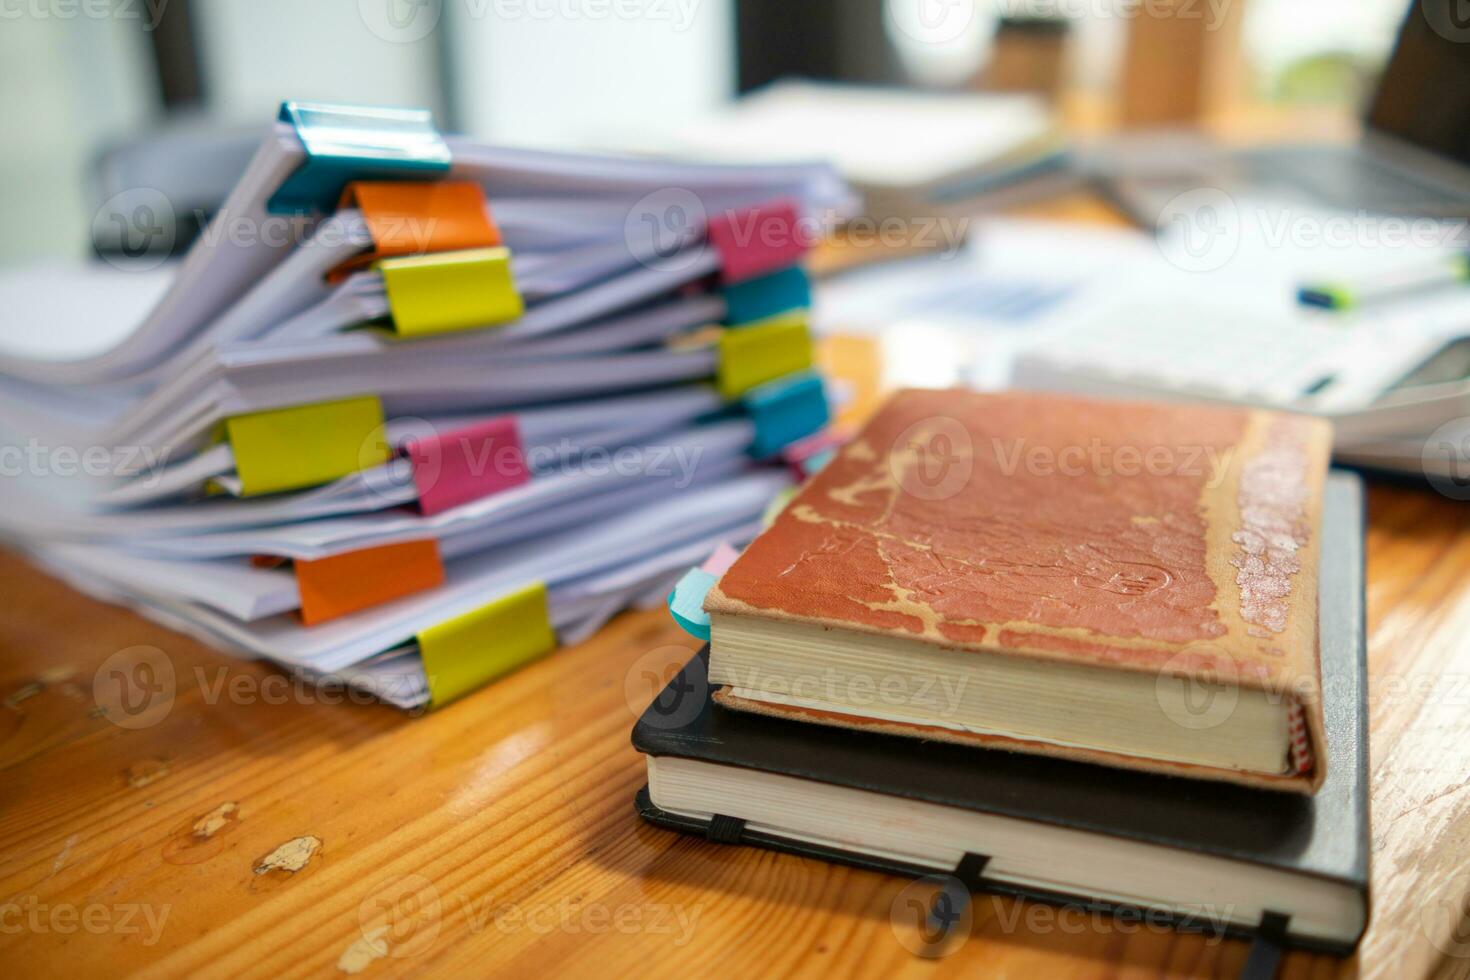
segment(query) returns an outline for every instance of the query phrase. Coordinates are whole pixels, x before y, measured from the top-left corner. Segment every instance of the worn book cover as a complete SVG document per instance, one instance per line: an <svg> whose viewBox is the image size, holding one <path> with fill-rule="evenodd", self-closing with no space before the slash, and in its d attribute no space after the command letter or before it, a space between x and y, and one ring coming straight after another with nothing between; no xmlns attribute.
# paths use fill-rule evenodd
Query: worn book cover
<svg viewBox="0 0 1470 980"><path fill-rule="evenodd" d="M1299 415L1206 406L1118 402L1019 392L984 394L953 390L910 390L896 394L826 468L802 490L711 590L705 606L714 615L753 617L918 640L937 647L1238 684L1280 696L1291 708L1291 755L1282 774L1207 771L1188 763L1118 757L1086 748L841 714L723 696L730 706L809 720L1311 792L1325 777L1317 625L1320 509L1332 438L1327 422Z"/></svg>
<svg viewBox="0 0 1470 980"><path fill-rule="evenodd" d="M710 700L707 650L695 656L650 705L631 733L634 747L652 759L684 759L732 771L753 770L799 779L804 791L781 797L783 818L760 817L771 801L752 794L720 810L680 807L651 780L636 802L640 814L656 824L724 843L775 849L908 876L947 872L962 876L964 837L922 840L910 823L892 829L911 838L896 850L874 849L853 838L843 815L822 810L806 793L823 784L1090 835L1095 859L1055 878L1024 878L1016 861L1031 860L1030 847L1002 834L989 835L985 877L975 888L1071 904L1100 902L1157 909L1161 895L1135 890L1120 902L1102 894L1116 891L1114 880L1090 890L1079 882L1087 867L1108 867L1105 857L1116 840L1160 847L1151 859L1175 868L1185 889L1200 889L1195 913L1212 904L1233 923L1228 932L1250 935L1255 917L1243 905L1256 903L1286 917L1287 944L1347 953L1360 939L1369 915L1370 821L1363 559L1363 489L1356 475L1333 473L1325 488L1319 622L1324 682L1326 780L1315 796L1270 793L1222 782L1184 780L1004 752L976 752L966 747L806 724L726 709ZM1250 867L1247 902L1236 907L1187 870L1191 854ZM1329 888L1290 904L1276 872Z"/></svg>

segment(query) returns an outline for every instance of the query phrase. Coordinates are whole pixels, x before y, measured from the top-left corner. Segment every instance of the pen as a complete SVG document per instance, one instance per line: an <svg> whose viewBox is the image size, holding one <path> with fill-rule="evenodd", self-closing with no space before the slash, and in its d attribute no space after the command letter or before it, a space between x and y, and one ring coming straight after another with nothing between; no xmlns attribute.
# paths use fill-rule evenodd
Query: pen
<svg viewBox="0 0 1470 980"><path fill-rule="evenodd" d="M1302 305L1338 311L1346 311L1370 303L1459 283L1470 282L1470 255L1461 254L1430 264L1393 270L1354 284L1332 283L1303 286L1298 290L1298 302Z"/></svg>

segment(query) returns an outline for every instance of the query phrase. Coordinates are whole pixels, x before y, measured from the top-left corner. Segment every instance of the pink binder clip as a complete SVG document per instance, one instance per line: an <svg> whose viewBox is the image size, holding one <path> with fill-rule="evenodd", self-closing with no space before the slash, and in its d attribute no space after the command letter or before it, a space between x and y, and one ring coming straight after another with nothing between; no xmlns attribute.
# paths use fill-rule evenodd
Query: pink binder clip
<svg viewBox="0 0 1470 980"><path fill-rule="evenodd" d="M829 429L825 429L788 446L780 456L798 479L805 479L821 469L832 457L844 441Z"/></svg>
<svg viewBox="0 0 1470 980"><path fill-rule="evenodd" d="M528 482L530 477L515 416L502 416L423 439L415 439L404 446L404 454L410 459L421 512L428 517L460 505Z"/></svg>
<svg viewBox="0 0 1470 980"><path fill-rule="evenodd" d="M711 215L708 221L708 240L719 254L721 261L721 279L727 283L735 283L788 267L800 261L812 243L799 226L800 210L796 200L782 198L744 209L724 211Z"/></svg>

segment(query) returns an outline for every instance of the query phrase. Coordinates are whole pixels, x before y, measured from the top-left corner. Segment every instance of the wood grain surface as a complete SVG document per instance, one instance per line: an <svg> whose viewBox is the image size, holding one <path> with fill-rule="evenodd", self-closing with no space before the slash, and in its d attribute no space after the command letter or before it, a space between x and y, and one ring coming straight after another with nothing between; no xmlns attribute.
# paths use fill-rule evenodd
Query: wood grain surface
<svg viewBox="0 0 1470 980"><path fill-rule="evenodd" d="M591 642L564 651L439 713L411 719L380 705L330 702L261 665L236 662L128 612L88 600L8 554L0 558L6 609L0 634L0 964L8 976L77 976L139 971L162 975L491 974L706 975L951 974L1024 977L1231 976L1243 964L1245 945L1061 915L1042 905L978 898L970 937L937 961L911 954L912 936L891 920L907 882L787 856L702 843L642 825L631 807L643 770L627 734L656 683L693 645L659 613L624 614ZM1292 954L1285 976L1463 976L1469 972L1470 726L1465 684L1470 672L1470 509L1422 490L1375 488L1369 536L1375 916L1356 962ZM155 705L135 716L125 714L150 688ZM140 677L128 665L153 663L173 670Z"/></svg>
<svg viewBox="0 0 1470 980"><path fill-rule="evenodd" d="M1231 977L1244 965L1246 945L1064 913L1033 903L977 897L971 929L935 959L914 954L917 937L902 915L914 886L903 880L773 853L703 843L641 824L632 810L644 765L629 743L629 729L661 681L695 646L659 612L624 614L588 643L558 653L440 712L417 718L296 685L271 668L230 659L123 610L82 597L11 554L0 556L0 975L65 977L122 974L248 976L756 976ZM1289 954L1284 977L1470 977L1470 508L1425 489L1377 486L1371 493L1368 537L1374 908L1370 929L1355 960ZM861 344L838 344L827 353L876 371Z"/></svg>

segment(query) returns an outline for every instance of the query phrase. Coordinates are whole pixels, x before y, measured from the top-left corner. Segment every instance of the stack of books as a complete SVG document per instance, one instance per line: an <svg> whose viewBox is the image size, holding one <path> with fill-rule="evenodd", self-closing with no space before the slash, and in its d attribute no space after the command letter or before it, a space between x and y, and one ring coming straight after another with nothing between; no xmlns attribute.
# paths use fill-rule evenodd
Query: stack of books
<svg viewBox="0 0 1470 980"><path fill-rule="evenodd" d="M632 734L649 774L637 807L651 822L718 841L767 847L905 874L947 874L965 886L1159 917L1185 927L1258 936L1267 952L1289 944L1344 953L1366 928L1368 842L1361 488L1354 476L1328 472L1331 431L1320 419L1256 410L1098 401L1040 394L912 390L895 395L722 574L706 576L699 598L675 594L679 618L710 643L650 705Z"/></svg>
<svg viewBox="0 0 1470 980"><path fill-rule="evenodd" d="M145 273L21 274L0 285L0 293L29 329L0 355L0 428L17 470L0 483L0 532L82 590L129 605L218 646L370 691L401 707L438 706L596 627L619 608L666 593L672 577L719 542L749 540L770 500L792 482L793 445L820 435L829 421L827 386L813 371L804 257L819 221L851 211L846 185L824 166L718 167L501 149L437 133L426 113L287 103L228 200L178 267Z"/></svg>

